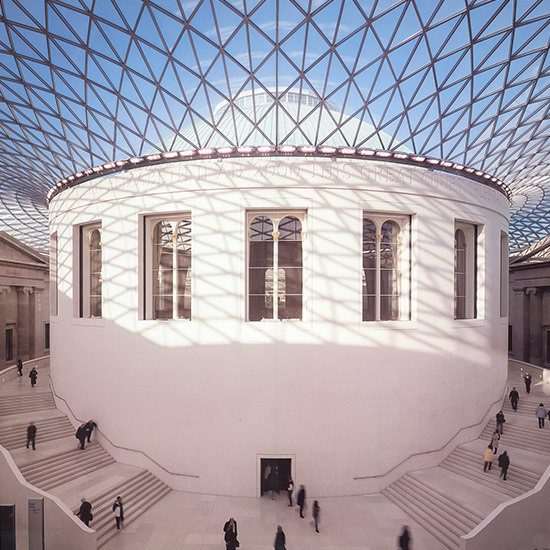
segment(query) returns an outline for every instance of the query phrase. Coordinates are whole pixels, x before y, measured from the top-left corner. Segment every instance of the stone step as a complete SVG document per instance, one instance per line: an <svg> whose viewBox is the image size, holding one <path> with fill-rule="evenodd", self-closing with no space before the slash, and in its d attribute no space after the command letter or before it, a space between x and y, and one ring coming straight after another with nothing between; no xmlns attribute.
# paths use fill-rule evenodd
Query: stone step
<svg viewBox="0 0 550 550"><path fill-rule="evenodd" d="M51 394L51 392L42 392L29 396L3 396L0 402L0 416L15 415L32 411L36 411L48 409L55 409L55 403Z"/></svg>
<svg viewBox="0 0 550 550"><path fill-rule="evenodd" d="M504 425L506 429L499 442L499 447L506 445L529 450L533 452L550 455L550 440L540 436L545 433L535 427L529 427L517 425L507 425ZM494 430L489 424L483 431L479 438L485 439L489 442Z"/></svg>
<svg viewBox="0 0 550 550"><path fill-rule="evenodd" d="M38 445L47 441L67 437L73 434L74 429L67 417L53 417L49 419L41 420L37 426L36 444ZM28 423L23 424L19 423L0 427L0 444L9 450L26 446L26 436Z"/></svg>

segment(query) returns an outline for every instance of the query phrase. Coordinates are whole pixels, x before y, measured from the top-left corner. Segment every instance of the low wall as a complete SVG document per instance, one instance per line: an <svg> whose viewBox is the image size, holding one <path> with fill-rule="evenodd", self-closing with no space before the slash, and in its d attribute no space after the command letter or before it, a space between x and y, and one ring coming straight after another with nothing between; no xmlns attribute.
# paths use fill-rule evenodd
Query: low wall
<svg viewBox="0 0 550 550"><path fill-rule="evenodd" d="M28 484L20 473L9 453L4 447L0 446L0 505L15 505L16 515L16 547L23 549L29 547L28 532L28 499L34 498L43 499L44 503L44 547L49 549L62 550L96 550L96 532L84 525L68 508L64 503L57 498Z"/></svg>

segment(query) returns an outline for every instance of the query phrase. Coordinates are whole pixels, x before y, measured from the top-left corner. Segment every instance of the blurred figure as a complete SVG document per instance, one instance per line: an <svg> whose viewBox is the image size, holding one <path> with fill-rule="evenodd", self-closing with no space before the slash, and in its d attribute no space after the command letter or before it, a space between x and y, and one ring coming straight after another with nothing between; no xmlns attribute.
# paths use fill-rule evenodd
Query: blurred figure
<svg viewBox="0 0 550 550"><path fill-rule="evenodd" d="M511 402L512 407L514 411L517 411L517 409L519 398L519 394L515 387L513 387L513 388L509 395L509 398Z"/></svg>
<svg viewBox="0 0 550 550"><path fill-rule="evenodd" d="M484 466L483 471L491 470L493 458L494 453L491 445L490 445L484 450L483 454Z"/></svg>
<svg viewBox="0 0 550 550"><path fill-rule="evenodd" d="M303 512L305 504L305 489L304 485L300 485L300 488L297 497L297 504L299 507L300 518L304 518Z"/></svg>
<svg viewBox="0 0 550 550"><path fill-rule="evenodd" d="M289 502L288 506L291 507L293 506L293 502L292 497L294 489L294 483L291 476L289 476L287 487L287 493Z"/></svg>
<svg viewBox="0 0 550 550"><path fill-rule="evenodd" d="M75 437L79 440L80 444L80 449L84 449L85 447L86 435L85 425L86 424L82 423L77 430L75 434Z"/></svg>
<svg viewBox="0 0 550 550"><path fill-rule="evenodd" d="M317 500L315 500L313 505L312 512L313 518L314 520L315 530L318 534L319 532L319 528L318 528L320 517L320 508L319 504Z"/></svg>
<svg viewBox="0 0 550 550"><path fill-rule="evenodd" d="M399 547L400 550L410 550L411 536L410 538L409 528L406 524L405 526L404 524L402 534L400 535L398 539Z"/></svg>
<svg viewBox="0 0 550 550"><path fill-rule="evenodd" d="M496 430L499 431L500 435L504 434L503 433L503 425L506 421L503 413L502 410L497 413L496 418Z"/></svg>
<svg viewBox="0 0 550 550"><path fill-rule="evenodd" d="M237 522L232 516L224 525L224 540L226 544L226 550L235 550L240 545L237 539Z"/></svg>
<svg viewBox="0 0 550 550"><path fill-rule="evenodd" d="M538 419L539 427L540 428L544 428L545 423L545 419L548 413L546 409L543 404L541 402L537 408L535 413Z"/></svg>
<svg viewBox="0 0 550 550"><path fill-rule="evenodd" d="M97 426L97 425L94 421L90 419L85 425L85 431L88 444L90 441L91 435L93 431Z"/></svg>
<svg viewBox="0 0 550 550"><path fill-rule="evenodd" d="M17 362L17 367L18 375L21 376L22 376L22 372L23 364L21 359L18 359Z"/></svg>
<svg viewBox="0 0 550 550"><path fill-rule="evenodd" d="M285 534L281 526L279 524L277 527L276 538L275 536L274 546L275 550L286 550L285 543L286 545L286 539Z"/></svg>
<svg viewBox="0 0 550 550"><path fill-rule="evenodd" d="M114 503L112 508L115 518L116 524L116 528L119 529L124 520L123 505L122 501L121 496L117 496Z"/></svg>
<svg viewBox="0 0 550 550"><path fill-rule="evenodd" d="M89 526L89 522L93 519L92 510L92 506L85 498L81 498L81 505L79 511L75 514L82 520L85 525Z"/></svg>
<svg viewBox="0 0 550 550"><path fill-rule="evenodd" d="M532 377L527 371L523 378L525 383L526 391L529 395L531 386L532 378Z"/></svg>
<svg viewBox="0 0 550 550"><path fill-rule="evenodd" d="M32 444L32 449L35 450L35 440L37 429L33 422L30 422L29 426L27 428L27 439L26 448L29 448L29 444Z"/></svg>
<svg viewBox="0 0 550 550"><path fill-rule="evenodd" d="M31 380L31 385L33 388L36 384L38 374L36 369L34 366L29 373L29 376Z"/></svg>
<svg viewBox="0 0 550 550"><path fill-rule="evenodd" d="M499 456L498 461L498 465L501 469L501 473L498 479L503 478L503 480L507 480L507 472L510 464L510 460L506 450Z"/></svg>
<svg viewBox="0 0 550 550"><path fill-rule="evenodd" d="M492 436L490 444L492 446L494 454L496 454L498 449L498 443L500 439L500 435L498 431L499 430L495 430Z"/></svg>

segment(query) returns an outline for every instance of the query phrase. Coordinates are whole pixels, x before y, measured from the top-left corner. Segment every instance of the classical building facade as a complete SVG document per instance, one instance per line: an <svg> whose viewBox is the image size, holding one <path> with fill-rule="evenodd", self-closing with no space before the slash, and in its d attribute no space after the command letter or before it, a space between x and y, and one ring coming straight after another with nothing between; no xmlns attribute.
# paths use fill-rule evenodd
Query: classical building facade
<svg viewBox="0 0 550 550"><path fill-rule="evenodd" d="M19 358L24 360L43 355L49 352L50 341L49 330L49 268L48 259L6 233L0 231L0 368L11 365Z"/></svg>
<svg viewBox="0 0 550 550"><path fill-rule="evenodd" d="M510 267L510 300L509 333L509 349L510 357L544 367L550 367L550 235L524 251L521 255L511 258Z"/></svg>

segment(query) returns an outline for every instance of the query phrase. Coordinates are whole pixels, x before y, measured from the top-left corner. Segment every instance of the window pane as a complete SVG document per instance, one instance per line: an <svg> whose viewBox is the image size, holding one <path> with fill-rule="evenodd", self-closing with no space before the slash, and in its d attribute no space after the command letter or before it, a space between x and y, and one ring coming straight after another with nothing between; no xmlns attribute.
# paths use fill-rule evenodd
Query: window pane
<svg viewBox="0 0 550 550"><path fill-rule="evenodd" d="M399 303L398 296L388 296L382 295L380 298L380 320L395 320L399 319Z"/></svg>
<svg viewBox="0 0 550 550"><path fill-rule="evenodd" d="M287 294L302 294L302 268L284 268L285 278L285 290ZM281 295L281 287L279 287L279 295ZM282 269L279 270L282 271Z"/></svg>
<svg viewBox="0 0 550 550"><path fill-rule="evenodd" d="M302 297L293 295L286 295L284 302L280 299L279 302L279 312L278 319L301 319L302 313Z"/></svg>
<svg viewBox="0 0 550 550"><path fill-rule="evenodd" d="M362 321L375 321L375 295L369 295L367 296L363 296L363 316Z"/></svg>
<svg viewBox="0 0 550 550"><path fill-rule="evenodd" d="M454 306L455 310L454 314L456 319L462 319L466 318L466 238L464 233L461 229L457 229L455 233L455 266L454 281L455 285L454 292L455 300Z"/></svg>
<svg viewBox="0 0 550 550"><path fill-rule="evenodd" d="M302 226L300 221L296 217L292 216L287 216L282 219L279 223L278 229L279 233L279 241L301 241L302 239L301 232L302 234Z"/></svg>
<svg viewBox="0 0 550 550"><path fill-rule="evenodd" d="M377 260L376 225L372 220L365 218L363 221L363 247L362 251L363 259L362 285L363 301L363 306L362 317L363 321L376 320L376 278Z"/></svg>
<svg viewBox="0 0 550 550"><path fill-rule="evenodd" d="M265 294L266 288L266 274L267 268L251 268L249 271L249 294L254 295ZM271 291L273 288L272 283L271 285ZM272 269L270 269L271 273L272 273ZM272 274L271 278L272 281Z"/></svg>
<svg viewBox="0 0 550 550"><path fill-rule="evenodd" d="M252 267L273 267L273 247L274 245L273 241L251 241L249 249L249 265Z"/></svg>
<svg viewBox="0 0 550 550"><path fill-rule="evenodd" d="M265 296L254 296L250 295L249 298L249 321L260 321L263 319L273 319L273 312L272 308L267 307L265 301Z"/></svg>
<svg viewBox="0 0 550 550"><path fill-rule="evenodd" d="M153 310L154 319L169 319L173 318L173 301L172 296L155 296L153 300Z"/></svg>
<svg viewBox="0 0 550 550"><path fill-rule="evenodd" d="M279 267L302 267L302 243L299 241L283 241L279 240L278 244L279 254L278 261L279 259Z"/></svg>

